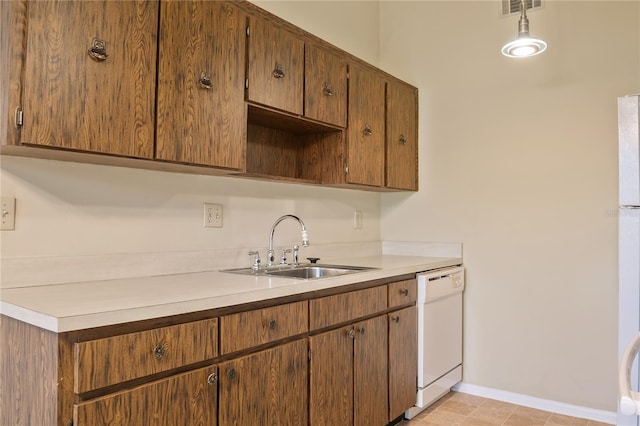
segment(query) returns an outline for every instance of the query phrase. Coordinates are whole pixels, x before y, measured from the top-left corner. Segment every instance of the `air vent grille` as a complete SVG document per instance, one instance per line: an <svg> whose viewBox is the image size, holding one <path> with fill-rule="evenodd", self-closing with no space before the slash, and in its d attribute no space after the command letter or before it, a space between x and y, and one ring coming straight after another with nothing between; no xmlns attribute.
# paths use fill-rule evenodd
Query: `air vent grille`
<svg viewBox="0 0 640 426"><path fill-rule="evenodd" d="M509 15L515 13L520 13L520 8L521 0L502 0L502 15ZM538 8L542 6L542 0L525 0L526 6L527 4L527 9Z"/></svg>

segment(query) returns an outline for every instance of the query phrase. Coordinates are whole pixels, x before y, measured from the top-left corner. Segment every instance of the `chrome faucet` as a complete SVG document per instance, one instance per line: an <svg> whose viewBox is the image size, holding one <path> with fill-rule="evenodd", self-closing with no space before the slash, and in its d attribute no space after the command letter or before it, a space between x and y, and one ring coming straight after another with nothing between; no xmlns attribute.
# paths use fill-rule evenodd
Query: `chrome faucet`
<svg viewBox="0 0 640 426"><path fill-rule="evenodd" d="M305 248L309 246L309 242L306 228L302 220L296 216L292 215L283 215L275 221L271 228L269 238L269 246L267 258L267 266L270 266L274 265L275 257L273 246L273 240L276 227L281 222L286 219L292 219L297 221L300 225L301 229L302 244ZM297 253L295 253L294 258L294 262L298 261L297 260Z"/></svg>

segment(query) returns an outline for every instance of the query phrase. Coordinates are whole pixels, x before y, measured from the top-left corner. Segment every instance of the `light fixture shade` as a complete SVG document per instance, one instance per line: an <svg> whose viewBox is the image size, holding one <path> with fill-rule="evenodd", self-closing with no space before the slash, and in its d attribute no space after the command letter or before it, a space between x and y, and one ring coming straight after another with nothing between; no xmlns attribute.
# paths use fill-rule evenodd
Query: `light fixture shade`
<svg viewBox="0 0 640 426"><path fill-rule="evenodd" d="M504 45L501 52L504 56L516 58L527 57L533 56L541 53L545 51L548 45L542 40L530 36L529 31L529 21L526 14L526 7L525 0L522 0L521 5L521 16L518 25L519 28L518 37L514 40Z"/></svg>

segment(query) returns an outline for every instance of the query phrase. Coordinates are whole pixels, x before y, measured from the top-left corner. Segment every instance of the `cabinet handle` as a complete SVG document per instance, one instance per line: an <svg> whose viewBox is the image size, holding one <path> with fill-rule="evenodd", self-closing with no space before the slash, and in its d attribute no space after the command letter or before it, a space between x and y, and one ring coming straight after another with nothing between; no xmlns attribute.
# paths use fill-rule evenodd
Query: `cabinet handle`
<svg viewBox="0 0 640 426"><path fill-rule="evenodd" d="M200 76L199 83L199 85L201 88L209 90L213 88L213 84L210 77L206 72L202 72Z"/></svg>
<svg viewBox="0 0 640 426"><path fill-rule="evenodd" d="M358 330L361 335L365 333L365 329L364 327L360 327L359 330Z"/></svg>
<svg viewBox="0 0 640 426"><path fill-rule="evenodd" d="M166 353L166 347L164 343L163 344L159 344L154 347L153 352L154 356L158 359L161 359Z"/></svg>
<svg viewBox="0 0 640 426"><path fill-rule="evenodd" d="M237 373L235 369L234 368L230 368L227 372L227 377L230 379L235 379L237 375Z"/></svg>
<svg viewBox="0 0 640 426"><path fill-rule="evenodd" d="M213 373L211 373L207 378L207 383L208 385L212 385L216 383L218 379L217 374Z"/></svg>
<svg viewBox="0 0 640 426"><path fill-rule="evenodd" d="M352 329L350 329L347 334L349 338L354 339L355 337L355 331Z"/></svg>
<svg viewBox="0 0 640 426"><path fill-rule="evenodd" d="M400 316L394 316L392 319L392 321L396 323L397 325L400 321Z"/></svg>
<svg viewBox="0 0 640 426"><path fill-rule="evenodd" d="M408 296L409 294L409 290L407 289L401 289L400 292L403 296Z"/></svg>
<svg viewBox="0 0 640 426"><path fill-rule="evenodd" d="M324 85L323 89L323 93L328 96L333 96L334 93L333 92L331 87L329 83L325 82Z"/></svg>
<svg viewBox="0 0 640 426"><path fill-rule="evenodd" d="M282 65L276 62L274 71L273 72L273 76L276 78L284 78L285 76L285 74L283 70Z"/></svg>
<svg viewBox="0 0 640 426"><path fill-rule="evenodd" d="M92 41L91 47L88 49L88 53L91 58L98 62L105 61L109 55L107 54L106 49L106 41L95 38Z"/></svg>
<svg viewBox="0 0 640 426"><path fill-rule="evenodd" d="M403 145L406 145L407 143L407 141L404 135L402 133L399 138L399 142Z"/></svg>
<svg viewBox="0 0 640 426"><path fill-rule="evenodd" d="M373 133L371 126L367 123L366 123L363 131L364 135L372 135Z"/></svg>
<svg viewBox="0 0 640 426"><path fill-rule="evenodd" d="M277 326L277 321L274 319L273 319L268 322L268 328L272 330L274 330Z"/></svg>

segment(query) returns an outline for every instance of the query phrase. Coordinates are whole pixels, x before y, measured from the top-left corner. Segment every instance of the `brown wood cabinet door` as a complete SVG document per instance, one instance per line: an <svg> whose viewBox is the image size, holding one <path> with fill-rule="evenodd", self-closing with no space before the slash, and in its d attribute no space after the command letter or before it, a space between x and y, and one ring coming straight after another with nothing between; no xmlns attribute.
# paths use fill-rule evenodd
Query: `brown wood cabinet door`
<svg viewBox="0 0 640 426"><path fill-rule="evenodd" d="M346 127L347 111L347 64L337 56L321 48L307 44L305 51L305 71L304 92L305 106L304 113L306 117L342 127Z"/></svg>
<svg viewBox="0 0 640 426"><path fill-rule="evenodd" d="M349 326L316 335L309 338L310 354L310 374L309 415L310 425L337 426L349 426L353 424L353 327Z"/></svg>
<svg viewBox="0 0 640 426"><path fill-rule="evenodd" d="M347 162L348 168L347 183L384 187L385 173L385 148L385 81L378 75L359 66L351 65L349 69L349 113L347 135Z"/></svg>
<svg viewBox="0 0 640 426"><path fill-rule="evenodd" d="M165 160L243 170L245 166L247 111L244 101L244 73L246 17L232 2L214 1L167 1L162 3L160 23L157 138L156 157Z"/></svg>
<svg viewBox="0 0 640 426"><path fill-rule="evenodd" d="M417 380L417 310L416 305L393 313L388 314L389 318L389 407L390 411L389 422L403 414L404 411L413 406L416 402Z"/></svg>
<svg viewBox="0 0 640 426"><path fill-rule="evenodd" d="M207 367L155 382L130 390L110 395L86 402L74 405L73 426L113 425L128 426L150 425L157 426L192 425L217 425L217 367Z"/></svg>
<svg viewBox="0 0 640 426"><path fill-rule="evenodd" d="M303 111L304 49L304 42L289 32L278 27L275 23L251 16L249 30L248 55L248 81L247 100L260 104L292 113L302 115Z"/></svg>
<svg viewBox="0 0 640 426"><path fill-rule="evenodd" d="M386 150L386 186L390 188L417 191L418 187L418 118L417 113L418 103L417 90L409 85L391 81L387 86L386 128L387 133Z"/></svg>
<svg viewBox="0 0 640 426"><path fill-rule="evenodd" d="M152 158L154 138L158 1L37 1L28 3L28 28L23 97L24 122L21 143L135 157ZM94 44L94 60L90 54L90 49Z"/></svg>
<svg viewBox="0 0 640 426"><path fill-rule="evenodd" d="M355 324L354 359L354 426L365 426L386 425L388 421L388 357L387 353L388 337L387 316L385 315Z"/></svg>
<svg viewBox="0 0 640 426"><path fill-rule="evenodd" d="M306 339L302 339L270 349L220 364L219 425L244 425L248 426L263 425L288 425L295 426L307 424L308 386L308 348Z"/></svg>

